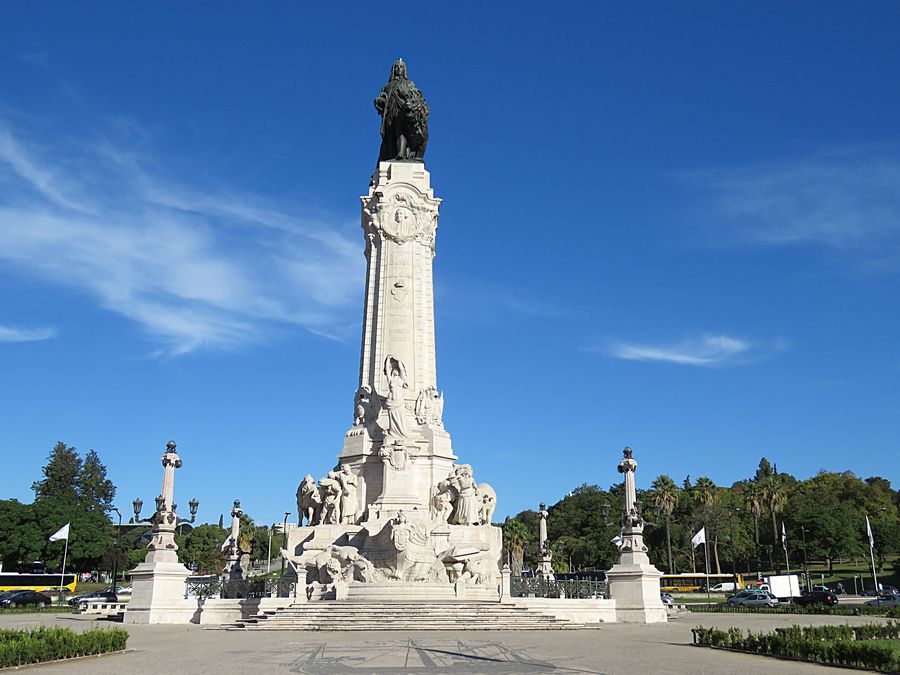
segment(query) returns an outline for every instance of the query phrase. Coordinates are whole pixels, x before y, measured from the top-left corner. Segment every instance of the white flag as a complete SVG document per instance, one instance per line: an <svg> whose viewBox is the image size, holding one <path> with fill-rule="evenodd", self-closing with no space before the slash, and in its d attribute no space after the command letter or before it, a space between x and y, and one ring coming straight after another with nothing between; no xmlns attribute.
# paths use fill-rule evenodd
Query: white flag
<svg viewBox="0 0 900 675"><path fill-rule="evenodd" d="M865 516L866 522L866 527L870 548L874 548L874 538L872 529L867 515Z"/></svg>
<svg viewBox="0 0 900 675"><path fill-rule="evenodd" d="M784 550L786 551L788 550L786 532L784 521L782 521L782 542Z"/></svg>
<svg viewBox="0 0 900 675"><path fill-rule="evenodd" d="M621 536L617 535L610 541L618 548L623 540Z"/></svg>
<svg viewBox="0 0 900 675"><path fill-rule="evenodd" d="M701 544L705 544L706 540L705 525L694 535L691 541L692 545L692 548L695 548Z"/></svg>
<svg viewBox="0 0 900 675"><path fill-rule="evenodd" d="M62 540L67 540L69 536L70 523L68 523L55 533L49 537L49 541L52 542Z"/></svg>

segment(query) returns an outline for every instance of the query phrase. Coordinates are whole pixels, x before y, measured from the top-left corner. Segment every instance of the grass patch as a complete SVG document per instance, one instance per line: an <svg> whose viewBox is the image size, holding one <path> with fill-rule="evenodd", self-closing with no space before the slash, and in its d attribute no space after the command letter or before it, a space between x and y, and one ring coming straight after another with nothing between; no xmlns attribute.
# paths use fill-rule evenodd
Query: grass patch
<svg viewBox="0 0 900 675"><path fill-rule="evenodd" d="M122 629L95 629L79 633L67 628L55 627L43 627L31 630L0 630L0 668L15 667L42 662L93 655L124 650L127 644L128 632Z"/></svg>
<svg viewBox="0 0 900 675"><path fill-rule="evenodd" d="M832 606L812 605L803 607L795 605L784 604L774 607L731 607L724 605L705 606L701 605L686 605L687 611L694 613L720 613L793 614L828 615L845 616L880 616L900 619L900 607L856 606Z"/></svg>

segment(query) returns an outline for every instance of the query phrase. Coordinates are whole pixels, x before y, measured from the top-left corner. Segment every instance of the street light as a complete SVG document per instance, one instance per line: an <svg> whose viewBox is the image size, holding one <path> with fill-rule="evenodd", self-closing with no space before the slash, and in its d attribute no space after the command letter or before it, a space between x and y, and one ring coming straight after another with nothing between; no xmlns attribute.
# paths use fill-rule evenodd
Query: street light
<svg viewBox="0 0 900 675"><path fill-rule="evenodd" d="M283 527L282 532L285 538L285 548L286 546L286 539L287 541L286 532L286 527L288 518L292 512L284 512L284 516ZM281 574L284 575L285 567L286 560L282 554Z"/></svg>
<svg viewBox="0 0 900 675"><path fill-rule="evenodd" d="M118 560L120 548L120 539L122 519L122 514L115 506L110 509L118 514L118 522L116 538L115 551L113 564L112 585L112 592L116 591L118 568Z"/></svg>

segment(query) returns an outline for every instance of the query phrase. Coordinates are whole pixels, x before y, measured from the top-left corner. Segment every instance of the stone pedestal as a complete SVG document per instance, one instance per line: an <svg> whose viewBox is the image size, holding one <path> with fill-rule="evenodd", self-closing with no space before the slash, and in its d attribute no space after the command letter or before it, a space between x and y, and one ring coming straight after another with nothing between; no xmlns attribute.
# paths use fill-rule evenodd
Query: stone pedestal
<svg viewBox="0 0 900 675"><path fill-rule="evenodd" d="M635 472L637 465L631 449L626 447L623 452L624 457L618 466L618 471L624 474L625 499L622 517L622 531L618 544L620 553L619 562L607 572L610 597L615 600L617 621L623 622L646 623L667 622L668 614L660 596L660 578L663 574L650 563L642 533L644 524L639 504L636 500Z"/></svg>
<svg viewBox="0 0 900 675"><path fill-rule="evenodd" d="M189 622L196 605L185 598L185 580L192 573L184 566L177 562L144 562L136 567L131 573L133 588L132 596L126 608L124 622L135 624L184 623Z"/></svg>

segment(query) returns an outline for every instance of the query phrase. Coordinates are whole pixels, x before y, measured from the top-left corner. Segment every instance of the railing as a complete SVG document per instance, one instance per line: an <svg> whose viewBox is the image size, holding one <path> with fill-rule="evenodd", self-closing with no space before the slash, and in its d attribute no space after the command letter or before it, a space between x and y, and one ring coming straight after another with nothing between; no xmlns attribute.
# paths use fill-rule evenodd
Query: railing
<svg viewBox="0 0 900 675"><path fill-rule="evenodd" d="M512 577L511 582L511 593L513 597L530 597L553 598L580 599L608 598L608 587L606 581L602 581L587 579L550 580L545 578L528 578Z"/></svg>
<svg viewBox="0 0 900 675"><path fill-rule="evenodd" d="M230 579L225 580L215 577L203 579L186 579L185 597L236 599L272 597L296 597L296 582L290 579L280 578L275 579L270 578Z"/></svg>

